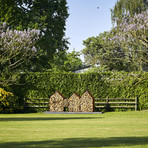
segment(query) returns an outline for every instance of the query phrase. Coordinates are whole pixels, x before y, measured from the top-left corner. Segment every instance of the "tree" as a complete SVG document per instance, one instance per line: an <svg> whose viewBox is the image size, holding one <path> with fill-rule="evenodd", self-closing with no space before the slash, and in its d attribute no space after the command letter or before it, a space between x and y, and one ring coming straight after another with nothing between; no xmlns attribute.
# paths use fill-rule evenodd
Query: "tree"
<svg viewBox="0 0 148 148"><path fill-rule="evenodd" d="M113 9L111 9L111 17L114 24L115 22L118 26L118 23L120 23L124 17L132 17L136 14L142 13L141 12L146 10L148 7L148 1L146 0L117 0L117 1Z"/></svg>
<svg viewBox="0 0 148 148"><path fill-rule="evenodd" d="M22 31L12 30L6 27L6 23L2 23L4 24L0 25L0 86L6 86L11 85L16 82L17 78L17 73L22 71L22 65L25 63L30 61L32 57L34 57L36 54L37 49L35 46L37 40L39 40L39 36L40 32L39 30L32 29L31 31L30 29Z"/></svg>
<svg viewBox="0 0 148 148"><path fill-rule="evenodd" d="M104 32L104 33L99 34L99 36L95 37L91 37L89 38L85 41L82 43L87 47L83 49L82 52L84 55L85 59L85 63L94 67L97 65L99 65L99 67L100 71L109 70L126 70L126 66L124 59L124 54L121 49L120 47L111 48L111 46L105 43L104 38L107 38L108 32ZM96 71L96 68L95 69Z"/></svg>
<svg viewBox="0 0 148 148"><path fill-rule="evenodd" d="M113 29L116 31L112 32L112 31L107 35L110 37L105 38L106 42L109 45L107 46L112 46L112 48L118 47L120 46L124 52L126 56L126 59L128 63L132 63L133 67L136 67L135 71L147 71L148 63L148 37L147 39L148 33L148 10L136 15L135 13L134 17L126 18L124 18L118 26Z"/></svg>
<svg viewBox="0 0 148 148"><path fill-rule="evenodd" d="M67 60L64 61L64 67L65 71L69 71L74 72L79 69L83 66L82 61L80 58L80 53L75 51L70 52L72 53L67 53L67 57L66 55L67 59Z"/></svg>
<svg viewBox="0 0 148 148"><path fill-rule="evenodd" d="M85 62L87 65L91 65L93 68L96 64L100 64L99 59L98 61L99 57L99 53L102 48L102 45L100 41L101 41L99 37L89 37L89 38L84 41L83 40L83 45L86 46L82 51L83 55L84 53Z"/></svg>
<svg viewBox="0 0 148 148"><path fill-rule="evenodd" d="M81 58L80 60L80 53L75 51L75 50L70 53L70 52L61 53L60 57L59 55L55 55L54 58L54 62L52 64L52 69L48 69L55 72L61 71L60 72L62 71L63 72L74 72L84 66L83 65Z"/></svg>
<svg viewBox="0 0 148 148"><path fill-rule="evenodd" d="M14 0L10 0L4 1L6 0L0 0L0 21L2 22L6 22L10 28L11 29L23 30L28 28L41 30L41 34L45 34L44 35L40 40L38 43L38 53L40 53L32 62L32 63L36 63L36 65L32 66L36 71L41 69L42 67L46 68L50 68L50 64L53 62L53 58L54 54L59 52L62 51L67 50L67 40L65 37L65 23L68 16L66 2L66 0Z"/></svg>
<svg viewBox="0 0 148 148"><path fill-rule="evenodd" d="M116 24L116 27L112 28L110 32L105 32L96 37L92 37L83 42L86 47L86 48L82 50L83 55L84 53L85 58L85 62L93 66L96 64L99 64L101 69L104 67L110 70L115 70L122 71L120 70L129 71L148 71L148 49L147 45L148 41L148 11L143 11L147 9L148 3L146 0L118 0L114 8L113 10L112 8L112 20L114 20Z"/></svg>

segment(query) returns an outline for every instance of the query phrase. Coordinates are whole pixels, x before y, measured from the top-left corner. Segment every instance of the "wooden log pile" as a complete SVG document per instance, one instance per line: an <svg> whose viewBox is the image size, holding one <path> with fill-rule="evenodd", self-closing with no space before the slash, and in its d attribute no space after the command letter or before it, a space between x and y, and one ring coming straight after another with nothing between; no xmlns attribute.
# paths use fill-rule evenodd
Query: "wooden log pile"
<svg viewBox="0 0 148 148"><path fill-rule="evenodd" d="M65 99L61 93L57 91L58 92L56 92L50 97L49 102L49 111L54 112L63 112L65 107L67 108L68 106L68 111L71 112L93 112L94 110L94 99L90 93L91 92L87 91L80 97L78 94L74 93L72 96L71 95L69 99Z"/></svg>
<svg viewBox="0 0 148 148"><path fill-rule="evenodd" d="M80 101L80 111L83 112L93 112L94 110L94 99L90 93L91 92L87 91L81 96Z"/></svg>
<svg viewBox="0 0 148 148"><path fill-rule="evenodd" d="M71 97L70 95L69 101L67 102L69 102L68 109L69 112L79 112L80 110L79 111L80 105L79 107L80 101L80 96L78 94L74 93Z"/></svg>
<svg viewBox="0 0 148 148"><path fill-rule="evenodd" d="M69 101L68 103L69 99L64 99L63 101L63 105L64 107L68 107L69 103Z"/></svg>
<svg viewBox="0 0 148 148"><path fill-rule="evenodd" d="M49 102L49 111L54 112L63 112L64 110L64 105L63 104L64 100L63 102L64 98L61 93L57 91L58 92L56 92L50 97Z"/></svg>

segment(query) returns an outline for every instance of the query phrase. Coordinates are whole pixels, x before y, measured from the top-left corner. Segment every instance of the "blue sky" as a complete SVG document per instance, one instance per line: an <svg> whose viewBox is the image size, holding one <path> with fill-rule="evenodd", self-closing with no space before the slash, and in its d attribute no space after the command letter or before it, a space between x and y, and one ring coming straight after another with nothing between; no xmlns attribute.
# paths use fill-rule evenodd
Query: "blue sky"
<svg viewBox="0 0 148 148"><path fill-rule="evenodd" d="M69 52L73 51L74 48L76 51L80 51L86 46L83 46L83 40L86 40L88 37L95 36L99 35L99 33L103 33L104 31L108 31L112 28L111 19L111 14L110 10L115 4L117 0L67 0L67 6L69 7L68 11L70 15L69 16L66 23L66 37L71 39L69 39L69 42L72 44L70 45L69 46ZM81 57L83 61L83 57L81 55ZM96 8L99 7L99 9Z"/></svg>

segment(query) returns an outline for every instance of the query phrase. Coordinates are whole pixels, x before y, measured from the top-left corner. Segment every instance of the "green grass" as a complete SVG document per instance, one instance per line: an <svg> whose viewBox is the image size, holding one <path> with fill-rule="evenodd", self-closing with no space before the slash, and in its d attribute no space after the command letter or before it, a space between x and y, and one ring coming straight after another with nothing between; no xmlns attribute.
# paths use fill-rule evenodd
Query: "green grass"
<svg viewBox="0 0 148 148"><path fill-rule="evenodd" d="M60 148L84 148L82 147L91 148L105 148L103 147L110 148L115 148L113 147L122 148L148 148L148 111L138 111L136 112L116 112L101 114L54 114L46 114L42 113L30 114L0 114L0 148L7 148L11 147L18 148L38 148L42 147L53 148L53 147Z"/></svg>

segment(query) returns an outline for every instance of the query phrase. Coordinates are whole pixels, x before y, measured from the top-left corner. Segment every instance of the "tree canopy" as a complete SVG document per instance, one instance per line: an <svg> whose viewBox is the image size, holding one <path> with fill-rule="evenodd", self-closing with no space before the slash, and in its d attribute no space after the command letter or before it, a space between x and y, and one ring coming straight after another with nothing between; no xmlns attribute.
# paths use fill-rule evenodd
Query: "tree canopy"
<svg viewBox="0 0 148 148"><path fill-rule="evenodd" d="M139 14L135 14L134 17L130 17L129 19L124 18L118 26L114 28L114 31L110 31L105 39L106 42L108 47L113 48L120 47L125 54L126 60L129 62L127 63L131 63L133 68L135 67L136 68L132 70L144 71L142 70L147 71L148 63L148 21L148 9L147 11L143 11L143 12Z"/></svg>
<svg viewBox="0 0 148 148"><path fill-rule="evenodd" d="M35 56L36 54L37 49L35 45L37 41L39 38L40 31L38 30L33 29L23 30L25 31L12 30L7 27L5 23L4 22L1 26L0 24L0 86L6 86L11 85L15 83L17 79L16 74L17 74L23 70L22 67L24 63L30 62L31 58Z"/></svg>
<svg viewBox="0 0 148 148"><path fill-rule="evenodd" d="M72 52L64 52L64 53L62 52L60 56L56 54L54 56L54 60L52 64L51 63L52 68L48 71L57 72L74 72L84 66L83 65L81 58L80 60L80 53L75 51L74 49Z"/></svg>
<svg viewBox="0 0 148 148"><path fill-rule="evenodd" d="M111 11L112 21L117 23L118 24L123 18L128 16L132 17L136 14L141 13L143 11L145 11L148 7L148 1L146 0L117 0L116 4L115 5Z"/></svg>
<svg viewBox="0 0 148 148"><path fill-rule="evenodd" d="M100 34L96 37L90 37L86 40L83 42L86 47L82 50L82 52L84 55L85 59L85 63L92 66L92 67L96 67L99 66L99 69L95 68L96 72L97 70L100 71L111 70L119 70L117 71L123 70L127 71L126 63L125 59L125 55L120 46L112 47L105 42L107 41L103 40L108 36L109 32L105 32Z"/></svg>
<svg viewBox="0 0 148 148"><path fill-rule="evenodd" d="M87 65L91 65L93 67L98 64L100 64L99 60L98 62L99 54L100 53L102 49L102 45L101 42L100 37L90 37L84 41L83 40L83 44L85 47L82 51L83 55L84 53L85 62Z"/></svg>
<svg viewBox="0 0 148 148"><path fill-rule="evenodd" d="M104 67L108 70L115 70L122 71L120 70L129 71L148 71L148 9L147 11L148 5L148 1L146 0L118 0L115 5L113 9L111 10L112 18L113 22L114 20L115 26L109 32L105 32L96 37L90 37L85 41L83 42L86 47L86 48L82 50L83 55L84 53L85 59L85 63L87 63L93 66L94 65L99 63L100 67Z"/></svg>
<svg viewBox="0 0 148 148"><path fill-rule="evenodd" d="M67 5L66 0L13 0L0 0L0 22L6 22L10 28L11 29L23 30L28 28L41 30L41 34L45 34L44 35L40 40L38 43L38 52L39 57L33 60L34 63L38 63L36 67L39 70L38 68L43 66L45 68L50 68L50 63L52 63L54 54L60 51L66 50L67 48L67 40L65 37L65 23L68 16L67 8L66 3Z"/></svg>

